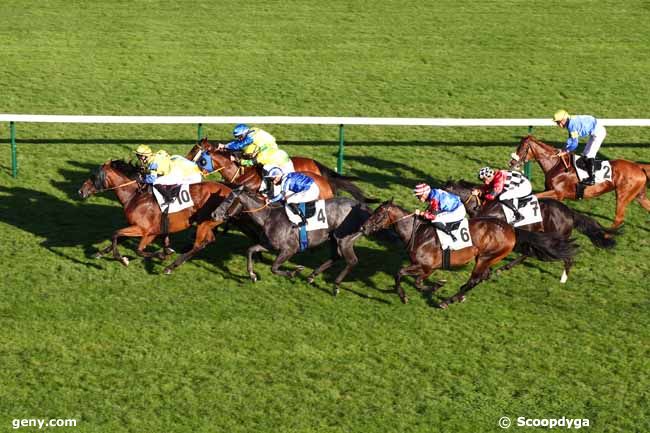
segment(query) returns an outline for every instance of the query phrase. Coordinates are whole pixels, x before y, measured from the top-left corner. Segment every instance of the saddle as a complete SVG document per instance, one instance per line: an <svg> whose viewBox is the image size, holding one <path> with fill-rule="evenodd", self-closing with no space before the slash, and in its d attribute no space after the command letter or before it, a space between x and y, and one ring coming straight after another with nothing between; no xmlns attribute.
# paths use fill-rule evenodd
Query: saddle
<svg viewBox="0 0 650 433"><path fill-rule="evenodd" d="M305 216L304 214L305 219L308 219L314 216L316 212L316 201L312 201L310 202L306 202L302 204L304 204L305 212ZM297 215L293 208L289 206L286 207L291 210L293 213Z"/></svg>
<svg viewBox="0 0 650 433"><path fill-rule="evenodd" d="M574 168L578 168L584 171L586 171L587 170L585 162L585 158L576 158L576 155L574 155L572 161L573 159ZM594 173L600 170L602 167L603 160L595 159L594 160Z"/></svg>

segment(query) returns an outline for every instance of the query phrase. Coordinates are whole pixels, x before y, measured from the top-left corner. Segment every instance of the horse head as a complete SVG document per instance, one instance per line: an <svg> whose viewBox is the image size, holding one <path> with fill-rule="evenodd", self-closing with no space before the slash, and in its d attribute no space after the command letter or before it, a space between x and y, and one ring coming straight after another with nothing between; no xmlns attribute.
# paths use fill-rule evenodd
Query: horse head
<svg viewBox="0 0 650 433"><path fill-rule="evenodd" d="M365 235L369 235L380 230L387 228L395 222L399 218L392 216L397 207L393 202L393 198L390 199L384 202L377 207L377 208L363 224L361 230Z"/></svg>
<svg viewBox="0 0 650 433"><path fill-rule="evenodd" d="M518 146L515 151L516 152L511 153L511 159L509 163L511 169L515 169L520 171L522 164L534 158L533 153L530 148L534 138L530 133L529 135L522 137Z"/></svg>
<svg viewBox="0 0 650 433"><path fill-rule="evenodd" d="M138 167L122 160L109 160L92 171L91 175L82 185L78 192L81 198L85 199L92 195L109 189L113 189L139 182L141 175Z"/></svg>
<svg viewBox="0 0 650 433"><path fill-rule="evenodd" d="M244 186L233 189L232 191L219 205L211 214L211 218L216 221L224 222L232 217L237 215L243 211L244 206L240 199L241 195L246 193Z"/></svg>

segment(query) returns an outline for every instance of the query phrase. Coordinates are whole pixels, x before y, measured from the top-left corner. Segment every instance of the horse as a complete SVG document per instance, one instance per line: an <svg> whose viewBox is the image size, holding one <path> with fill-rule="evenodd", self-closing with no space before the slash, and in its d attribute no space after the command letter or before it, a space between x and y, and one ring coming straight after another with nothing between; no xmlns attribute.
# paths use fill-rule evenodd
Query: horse
<svg viewBox="0 0 650 433"><path fill-rule="evenodd" d="M553 232L567 240L571 237L574 228L587 236L595 247L606 249L611 249L616 245L616 241L611 237L616 231L602 227L597 221L570 208L559 201L552 199L539 199L540 212L542 216L542 222L520 227L529 231L542 232ZM480 197L472 195L472 190L479 188L479 185L461 180L456 182L450 181L443 185L443 189L460 197L470 217L490 217L506 221L502 205L496 200L483 203ZM572 258L566 258L564 262L564 271L559 282L565 283L573 263ZM497 273L503 270L507 270L524 261L528 256L522 255L496 271Z"/></svg>
<svg viewBox="0 0 650 433"><path fill-rule="evenodd" d="M263 230L265 237L263 241L250 247L248 251L247 270L252 281L256 282L258 277L253 268L253 254L258 252L279 251L270 269L275 274L292 278L305 268L299 265L292 271L281 270L280 266L300 251L299 228L292 224L286 215L284 206L268 205L258 194L238 187L212 213L212 217L215 221L224 222L233 217L245 213ZM358 262L353 246L355 240L361 236L360 230L362 223L369 217L370 211L361 203L349 197L337 197L325 201L325 208L327 216L328 228L307 232L308 248L313 248L329 240L333 256L309 275L308 282L313 283L316 276L330 267L343 256L347 266L336 276L333 292L335 296L339 293L341 282L350 271Z"/></svg>
<svg viewBox="0 0 650 433"><path fill-rule="evenodd" d="M209 142L207 138L203 139L189 151L186 158L190 160L196 160L200 152L207 153L212 159L214 171L219 171L227 184L235 187L241 185L252 191L258 191L263 179L261 167L244 167L231 159L232 152L224 150L218 150L216 145ZM291 157L296 172L304 172L315 180L321 191L321 199L333 198L338 190L346 191L358 201L364 203L376 202L376 200L365 197L364 193L352 182L358 178L341 175L312 159L303 157Z"/></svg>
<svg viewBox="0 0 650 433"><path fill-rule="evenodd" d="M564 239L555 234L529 232L511 226L504 221L494 218L471 218L468 223L473 246L450 252L450 267L463 266L474 259L475 264L469 279L456 294L441 302L438 306L444 309L451 303L464 301L466 293L481 282L489 278L491 266L501 261L513 251L521 252L541 260L562 260L573 257L577 251L573 241ZM362 226L363 234L368 235L380 230L391 227L395 230L406 246L411 264L400 269L395 277L395 289L403 303L408 303L408 298L401 286L401 278L406 275L417 275L415 286L420 292L427 291L433 292L443 286L445 281L436 281L433 286L428 287L424 285L424 280L430 276L434 270L442 268L443 260L443 253L434 227L421 218L396 205L392 199L381 204Z"/></svg>
<svg viewBox="0 0 650 433"><path fill-rule="evenodd" d="M526 135L520 142L510 162L510 167L519 169L523 163L532 160L537 160L545 175L545 192L535 194L539 198L551 198L559 200L568 199L576 199L576 188L579 181L569 162L558 156L558 149L545 143L531 135ZM616 214L611 228L616 228L623 224L626 209L631 200L636 199L646 211L650 211L650 201L646 196L646 186L650 179L650 164L645 164L619 159L610 161L612 173L611 180L588 186L584 190L584 198L596 197L608 192L616 190Z"/></svg>
<svg viewBox="0 0 650 433"><path fill-rule="evenodd" d="M143 185L139 182L140 172L138 167L121 160L112 160L103 164L91 174L90 178L84 182L78 192L81 198L85 199L94 194L111 190L115 192L124 209L125 215L130 226L117 230L112 236L112 244L96 253L94 257L98 258L112 251L113 257L127 267L129 263L128 258L120 255L117 245L119 237L142 237L135 253L144 258L156 257L165 260L170 254L166 252L146 252L145 248L160 235L182 231L197 222L197 231L192 250L182 255L171 265L164 270L167 274L216 239L212 230L220 224L210 219L210 212L225 198L230 194L231 190L228 186L215 182L204 182L190 185L190 195L195 205L191 207L168 215L167 231L163 231L163 214L153 194L143 190Z"/></svg>

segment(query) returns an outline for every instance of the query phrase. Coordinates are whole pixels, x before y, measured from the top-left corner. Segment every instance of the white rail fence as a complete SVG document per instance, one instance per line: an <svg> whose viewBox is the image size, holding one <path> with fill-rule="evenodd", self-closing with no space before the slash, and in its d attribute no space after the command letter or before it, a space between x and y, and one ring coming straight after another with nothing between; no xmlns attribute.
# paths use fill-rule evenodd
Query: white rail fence
<svg viewBox="0 0 650 433"><path fill-rule="evenodd" d="M0 114L0 122L9 122L12 159L12 174L15 178L18 172L16 138L16 123L25 123L133 124L196 124L198 128L197 137L202 138L202 125L213 124L236 124L240 123L267 124L339 125L339 149L337 169L340 174L343 170L344 150L344 127L352 125L375 126L419 126L442 127L528 127L530 132L535 126L554 126L552 119L500 119L478 118L387 118L365 117L316 117L304 116L300 117L284 116L115 116L93 115L42 115L20 114ZM604 126L650 127L650 119L598 119ZM530 176L529 167L526 166L526 175Z"/></svg>

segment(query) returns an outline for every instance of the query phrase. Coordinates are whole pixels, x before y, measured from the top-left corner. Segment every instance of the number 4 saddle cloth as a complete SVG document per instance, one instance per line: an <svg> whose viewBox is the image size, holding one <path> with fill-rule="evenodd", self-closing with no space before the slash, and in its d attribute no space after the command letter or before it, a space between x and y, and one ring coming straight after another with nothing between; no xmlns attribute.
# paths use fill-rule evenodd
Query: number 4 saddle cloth
<svg viewBox="0 0 650 433"><path fill-rule="evenodd" d="M166 203L165 199L160 191L154 186L152 189L155 197L160 207L161 211L165 212L168 209L168 214L175 213L190 207L194 206L194 204L189 190L190 186L189 184L182 184L175 188L172 201L168 203Z"/></svg>
<svg viewBox="0 0 650 433"><path fill-rule="evenodd" d="M612 181L612 171L610 162L606 160L594 160L594 175L596 184L607 181ZM577 155L573 155L573 165L579 180L582 181L588 177L588 172L586 171L584 159L582 156Z"/></svg>
<svg viewBox="0 0 650 433"><path fill-rule="evenodd" d="M447 228L450 232L450 235L441 230L436 228L437 235L443 250L448 249L454 251L470 247L473 245L469 229L469 222L467 218L456 222L446 223Z"/></svg>
<svg viewBox="0 0 650 433"><path fill-rule="evenodd" d="M306 228L306 232L323 229L328 229L328 223L325 205L325 200L318 200L313 202L301 203L299 206L304 213L307 221ZM299 215L295 214L289 206L285 206L285 211L288 218L291 222L297 225L301 225L302 221Z"/></svg>

